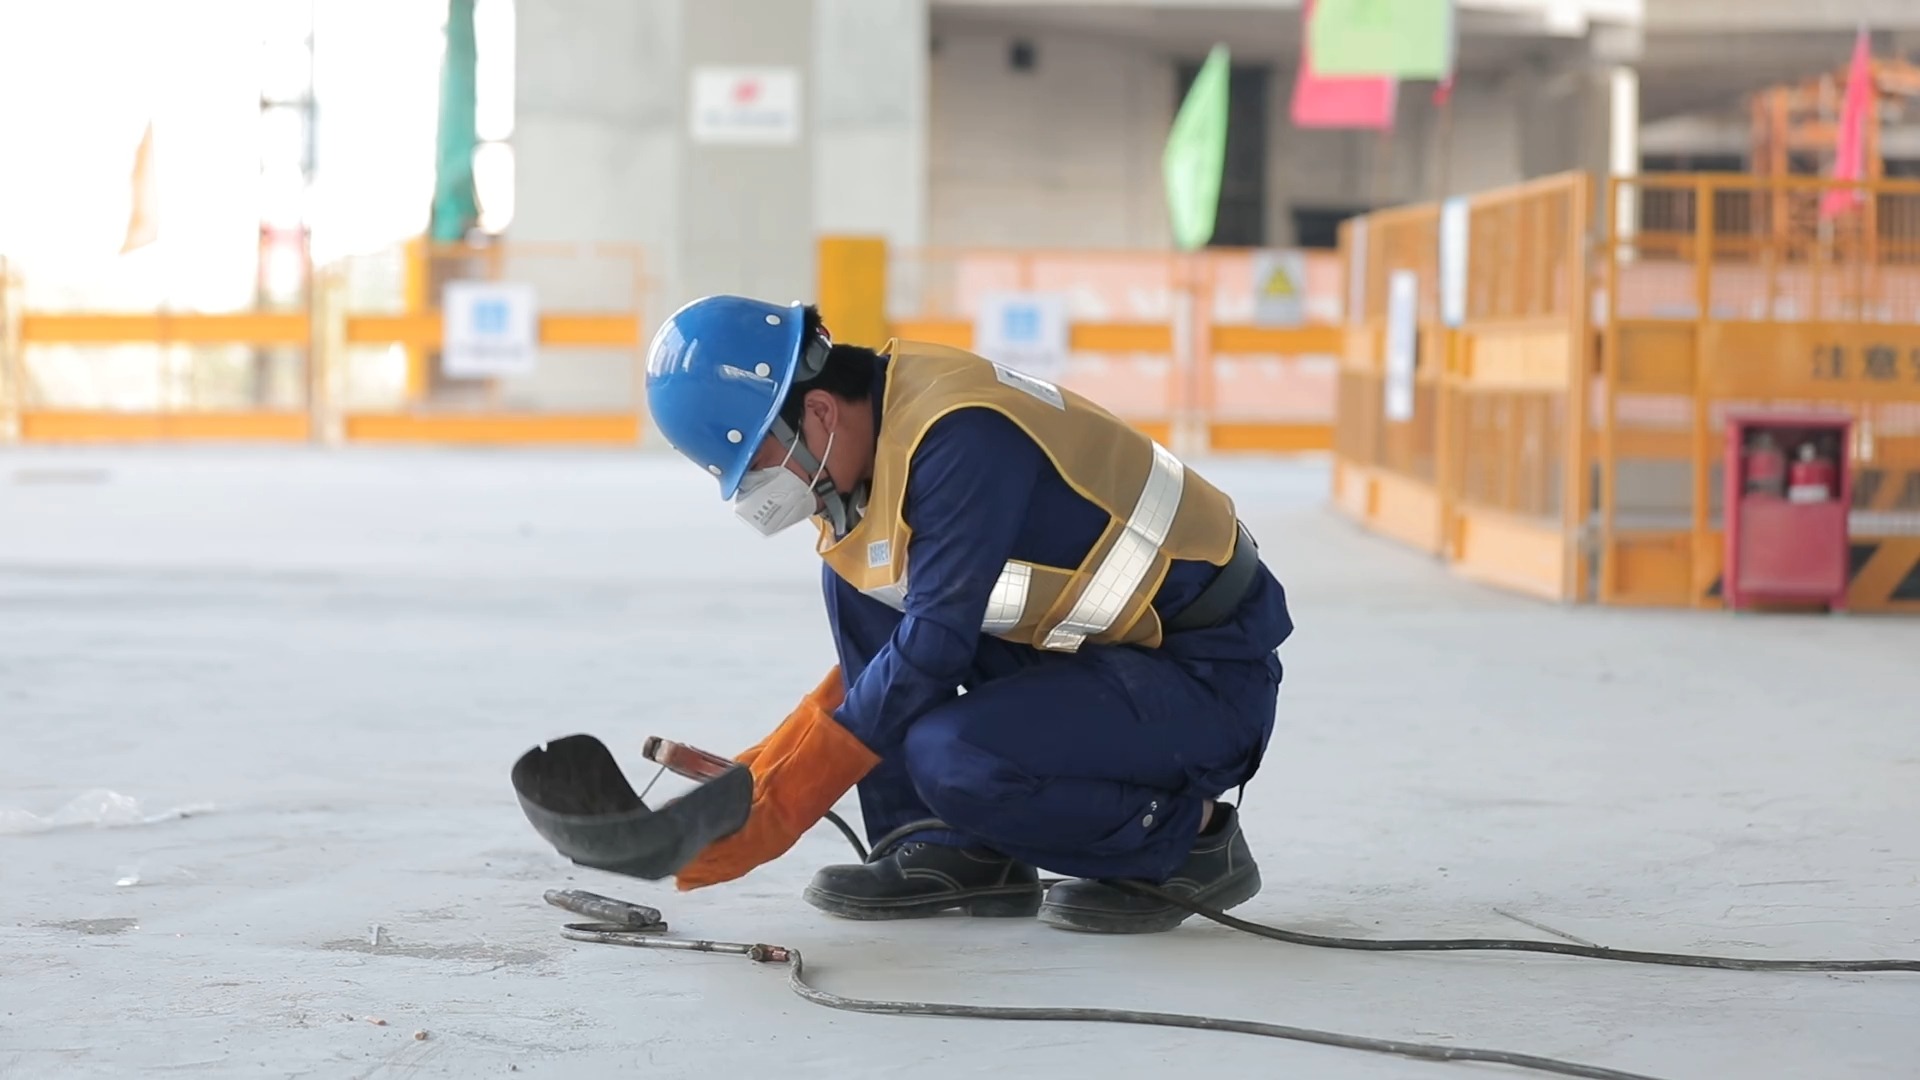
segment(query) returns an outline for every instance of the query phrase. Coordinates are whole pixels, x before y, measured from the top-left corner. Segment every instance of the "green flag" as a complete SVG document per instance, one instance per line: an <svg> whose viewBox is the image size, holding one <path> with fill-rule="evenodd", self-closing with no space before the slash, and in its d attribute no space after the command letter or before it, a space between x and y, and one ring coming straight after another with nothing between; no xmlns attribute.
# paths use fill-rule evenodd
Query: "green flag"
<svg viewBox="0 0 1920 1080"><path fill-rule="evenodd" d="M1224 166L1229 111L1229 53L1226 45L1216 45L1196 76L1176 116L1163 154L1163 173L1174 239L1179 249L1191 251L1205 246L1213 235Z"/></svg>
<svg viewBox="0 0 1920 1080"><path fill-rule="evenodd" d="M1308 44L1315 76L1333 77L1391 76L1406 80L1441 80L1452 73L1454 33L1452 0L1315 0L1308 27Z"/></svg>
<svg viewBox="0 0 1920 1080"><path fill-rule="evenodd" d="M438 126L436 179L428 233L435 242L461 241L478 222L478 208L472 162L478 142L476 111L476 45L474 25L474 0L449 0Z"/></svg>

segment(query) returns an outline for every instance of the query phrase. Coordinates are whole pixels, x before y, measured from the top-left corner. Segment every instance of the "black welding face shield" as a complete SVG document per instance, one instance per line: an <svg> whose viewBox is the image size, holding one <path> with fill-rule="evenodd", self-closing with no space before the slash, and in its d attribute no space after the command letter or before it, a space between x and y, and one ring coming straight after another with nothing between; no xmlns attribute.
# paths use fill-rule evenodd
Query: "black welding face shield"
<svg viewBox="0 0 1920 1080"><path fill-rule="evenodd" d="M707 846L741 828L747 820L753 793L752 774L739 763L656 738L648 739L642 753L656 763L700 784L657 808L649 808L634 791L607 746L592 735L575 734L529 749L513 766L511 778L521 806L533 828L563 856L578 865L649 880L669 878Z"/></svg>

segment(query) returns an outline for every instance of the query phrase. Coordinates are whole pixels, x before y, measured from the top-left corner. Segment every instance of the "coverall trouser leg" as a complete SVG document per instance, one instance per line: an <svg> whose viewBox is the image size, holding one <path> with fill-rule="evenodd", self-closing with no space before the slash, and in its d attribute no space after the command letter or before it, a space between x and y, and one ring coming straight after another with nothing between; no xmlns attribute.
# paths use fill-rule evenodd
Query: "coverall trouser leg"
<svg viewBox="0 0 1920 1080"><path fill-rule="evenodd" d="M913 721L903 745L859 784L859 795L870 839L918 818L938 817L953 833L921 836L935 842L980 844L1047 870L1072 876L1164 880L1184 862L1198 832L1203 804L1243 783L1257 767L1271 733L1281 671L1277 656L1243 661L1193 661L1171 651L1090 645L1073 654L1050 653L984 635L962 693ZM833 578L829 596L851 679L890 636L899 614Z"/></svg>

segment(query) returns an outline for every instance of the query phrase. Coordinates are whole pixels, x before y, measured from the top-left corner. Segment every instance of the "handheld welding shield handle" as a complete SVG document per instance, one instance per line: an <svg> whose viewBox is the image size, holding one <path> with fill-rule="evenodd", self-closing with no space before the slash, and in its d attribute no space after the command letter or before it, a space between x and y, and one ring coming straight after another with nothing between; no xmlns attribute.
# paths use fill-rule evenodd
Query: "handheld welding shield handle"
<svg viewBox="0 0 1920 1080"><path fill-rule="evenodd" d="M743 763L657 736L649 736L643 744L642 753L645 758L684 778L705 782L716 779L729 769L741 766Z"/></svg>

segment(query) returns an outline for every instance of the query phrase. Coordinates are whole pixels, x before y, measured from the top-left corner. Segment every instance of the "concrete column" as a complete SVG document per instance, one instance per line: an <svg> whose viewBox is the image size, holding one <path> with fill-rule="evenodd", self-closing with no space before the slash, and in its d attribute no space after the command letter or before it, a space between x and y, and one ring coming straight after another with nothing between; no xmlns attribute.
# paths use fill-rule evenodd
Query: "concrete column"
<svg viewBox="0 0 1920 1080"><path fill-rule="evenodd" d="M680 140L685 127L680 86L682 5L676 0L544 0L515 4L515 217L507 229L507 246L617 244L641 247L649 275L671 283L677 258ZM504 406L539 409L625 409L639 402L631 356L558 349L544 352L538 374L504 387ZM581 258L530 257L512 259L505 274L533 283L543 308L616 310L633 302L631 272L618 264ZM663 298L658 291L643 298L655 320Z"/></svg>
<svg viewBox="0 0 1920 1080"><path fill-rule="evenodd" d="M813 0L815 84L813 178L814 225L823 233L881 236L894 246L918 246L925 240L928 179L929 33L927 0Z"/></svg>
<svg viewBox="0 0 1920 1080"><path fill-rule="evenodd" d="M734 292L780 301L812 298L814 126L808 104L817 93L813 78L814 0L686 0L681 9L681 50L687 76L680 82L689 102L681 124L680 195L674 235L678 266L666 309L703 294ZM727 68L760 68L789 73L798 80L800 99L799 131L787 142L737 143L699 138L692 122L692 93L703 72Z"/></svg>
<svg viewBox="0 0 1920 1080"><path fill-rule="evenodd" d="M650 283L644 333L686 300L716 292L746 293L778 301L813 300L815 237L826 232L876 233L901 246L921 243L925 231L928 0L544 0L516 5L516 213L508 245L552 242L636 244L644 247ZM694 121L695 89L702 71L765 69L797 86L797 129L790 139L720 138ZM526 392L549 404L590 405L630 393L630 373L600 359L576 361L558 351ZM605 263L583 262L567 267L530 260L544 306L607 308L626 285L609 283Z"/></svg>
<svg viewBox="0 0 1920 1080"><path fill-rule="evenodd" d="M1604 163L1606 143L1602 125L1604 113L1599 110L1596 76L1582 59L1565 67L1517 74L1509 84L1509 93L1515 95L1517 123L1521 134L1518 148L1521 177L1533 178L1578 168L1593 168Z"/></svg>
<svg viewBox="0 0 1920 1080"><path fill-rule="evenodd" d="M1456 80L1452 94L1450 125L1434 124L1429 166L1437 172L1426 198L1465 195L1514 183L1522 179L1521 159L1522 136L1519 128L1518 99L1502 80L1468 74Z"/></svg>
<svg viewBox="0 0 1920 1080"><path fill-rule="evenodd" d="M516 118L512 140L516 162L516 211L507 236L514 241L640 243L657 250L673 235L678 185L675 166L683 124L680 85L680 4L675 0L544 0L516 5Z"/></svg>
<svg viewBox="0 0 1920 1080"><path fill-rule="evenodd" d="M1615 33L1615 28L1596 28L1585 50L1550 68L1516 76L1511 87L1518 99L1521 169L1526 178L1573 170L1583 170L1599 178L1638 173L1639 94L1637 73L1632 65L1639 55L1638 34Z"/></svg>
<svg viewBox="0 0 1920 1080"><path fill-rule="evenodd" d="M875 232L898 244L919 244L925 232L928 0L542 0L517 5L517 209L509 240L644 243L657 288L653 306L666 311L697 295L727 290L793 300L810 297L815 236L822 232ZM786 143L728 143L698 139L692 122L693 86L701 69L764 68L791 71L800 89L798 138Z"/></svg>

